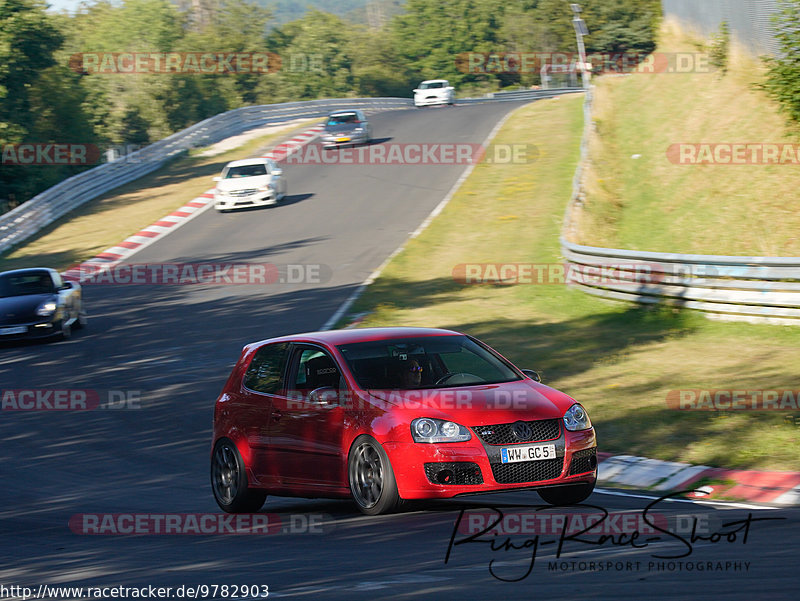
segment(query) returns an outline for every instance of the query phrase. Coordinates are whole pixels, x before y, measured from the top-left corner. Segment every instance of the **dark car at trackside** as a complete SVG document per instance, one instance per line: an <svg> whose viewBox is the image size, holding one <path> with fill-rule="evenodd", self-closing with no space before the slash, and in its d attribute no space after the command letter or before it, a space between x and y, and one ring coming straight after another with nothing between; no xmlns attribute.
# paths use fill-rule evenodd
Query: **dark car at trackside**
<svg viewBox="0 0 800 601"><path fill-rule="evenodd" d="M0 272L0 341L57 337L64 339L69 338L73 328L83 327L86 323L86 316L83 305L82 289L79 283L64 281L58 271L48 268L30 268Z"/></svg>

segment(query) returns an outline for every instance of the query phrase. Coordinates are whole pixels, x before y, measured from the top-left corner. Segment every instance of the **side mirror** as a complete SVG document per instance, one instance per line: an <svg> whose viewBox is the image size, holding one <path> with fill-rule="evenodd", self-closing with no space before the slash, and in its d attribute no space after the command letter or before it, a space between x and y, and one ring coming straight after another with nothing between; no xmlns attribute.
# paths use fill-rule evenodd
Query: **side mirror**
<svg viewBox="0 0 800 601"><path fill-rule="evenodd" d="M448 86L446 89L451 91L455 89L454 88L453 86Z"/></svg>
<svg viewBox="0 0 800 601"><path fill-rule="evenodd" d="M273 169L271 172L272 175L279 176L283 174L283 170L279 168L275 168L277 169Z"/></svg>
<svg viewBox="0 0 800 601"><path fill-rule="evenodd" d="M309 402L324 405L334 405L338 403L338 397L339 399L338 391L334 388L330 386L326 386L315 389L309 393Z"/></svg>
<svg viewBox="0 0 800 601"><path fill-rule="evenodd" d="M522 372L533 380L537 382L541 382L541 378L539 374L536 371L528 369L521 369Z"/></svg>
<svg viewBox="0 0 800 601"><path fill-rule="evenodd" d="M57 289L60 290L68 290L73 288L73 286L72 282L66 281Z"/></svg>
<svg viewBox="0 0 800 601"><path fill-rule="evenodd" d="M219 176L217 176L213 178L213 181L218 182L222 180L223 179Z"/></svg>
<svg viewBox="0 0 800 601"><path fill-rule="evenodd" d="M413 91L415 94L421 92L421 90L419 89L414 89Z"/></svg>

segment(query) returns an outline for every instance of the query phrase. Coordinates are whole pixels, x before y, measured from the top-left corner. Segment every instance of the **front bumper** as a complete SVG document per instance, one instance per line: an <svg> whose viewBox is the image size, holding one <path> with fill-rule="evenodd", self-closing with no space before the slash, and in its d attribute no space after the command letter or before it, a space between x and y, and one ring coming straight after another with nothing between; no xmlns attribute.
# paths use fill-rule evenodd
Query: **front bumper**
<svg viewBox="0 0 800 601"><path fill-rule="evenodd" d="M57 335L61 333L60 323L60 319L44 319L39 321L22 324L16 324L0 325L0 342L19 340L47 338Z"/></svg>
<svg viewBox="0 0 800 601"><path fill-rule="evenodd" d="M219 194L215 194L214 199L214 208L217 210L227 210L241 208L264 206L268 206L277 204L278 200L275 190L271 189L266 191L259 191L253 194L245 196L232 196Z"/></svg>
<svg viewBox="0 0 800 601"><path fill-rule="evenodd" d="M594 428L579 432L562 431L560 438L554 441L545 441L556 443L557 460L533 461L505 464L500 463L500 448L507 445L487 445L475 436L469 441L461 443L429 444L390 442L382 444L392 464L401 499L449 498L461 495L508 491L580 483L594 483L597 477L596 454L590 451L597 448ZM450 483L434 483L441 469L447 469L456 476Z"/></svg>
<svg viewBox="0 0 800 601"><path fill-rule="evenodd" d="M414 97L414 103L416 107L439 105L443 105L450 104L452 101L450 97L433 96L421 98Z"/></svg>
<svg viewBox="0 0 800 601"><path fill-rule="evenodd" d="M330 148L349 145L364 144L369 141L369 137L368 132L364 131L363 132L351 133L340 135L325 135L321 137L322 144L326 148Z"/></svg>

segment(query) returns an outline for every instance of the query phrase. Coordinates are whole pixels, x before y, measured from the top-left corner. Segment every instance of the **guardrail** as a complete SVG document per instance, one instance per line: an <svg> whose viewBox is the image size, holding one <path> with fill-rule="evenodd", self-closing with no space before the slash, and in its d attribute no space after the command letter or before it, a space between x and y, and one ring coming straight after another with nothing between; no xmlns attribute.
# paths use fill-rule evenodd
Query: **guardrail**
<svg viewBox="0 0 800 601"><path fill-rule="evenodd" d="M154 171L175 156L191 148L207 146L226 138L263 125L305 118L325 117L330 111L358 107L367 110L382 110L413 107L413 100L404 98L362 98L358 99L327 99L238 108L207 119L115 161L98 166L66 179L12 210L0 216L0 253L20 243L75 208L113 189ZM492 101L506 101L544 98L582 90L573 88L548 90L525 90L493 93L484 98L458 99L458 104Z"/></svg>
<svg viewBox="0 0 800 601"><path fill-rule="evenodd" d="M584 102L584 129L579 163L574 177L572 196L566 210L560 242L562 254L568 264L568 282L590 294L610 299L648 304L664 304L702 311L713 317L732 320L800 325L800 257L776 257L697 255L616 249L579 245L568 240L575 235L575 220L585 199L582 184L585 164L588 159L588 140L592 127L592 109L593 92L589 89Z"/></svg>
<svg viewBox="0 0 800 601"><path fill-rule="evenodd" d="M489 101L510 101L531 100L558 96L569 93L578 93L584 91L582 87L571 87L569 88L557 88L537 90L520 90L505 92L498 92L490 93L483 97L479 98L471 98L457 99L457 104L465 104Z"/></svg>

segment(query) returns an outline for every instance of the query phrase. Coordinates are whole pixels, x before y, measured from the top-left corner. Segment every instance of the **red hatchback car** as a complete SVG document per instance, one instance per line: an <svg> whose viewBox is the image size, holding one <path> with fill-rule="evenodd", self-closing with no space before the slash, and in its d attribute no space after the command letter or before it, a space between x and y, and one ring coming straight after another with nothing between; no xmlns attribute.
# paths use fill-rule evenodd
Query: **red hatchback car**
<svg viewBox="0 0 800 601"><path fill-rule="evenodd" d="M394 511L407 499L446 498L469 494L534 489L547 502L557 505L579 503L591 494L597 477L596 437L585 408L567 395L540 383L535 372L521 370L477 339L449 330L416 328L367 328L298 334L246 345L215 405L210 481L218 505L227 512L257 512L268 494L303 497L352 497L362 512L372 515Z"/></svg>

